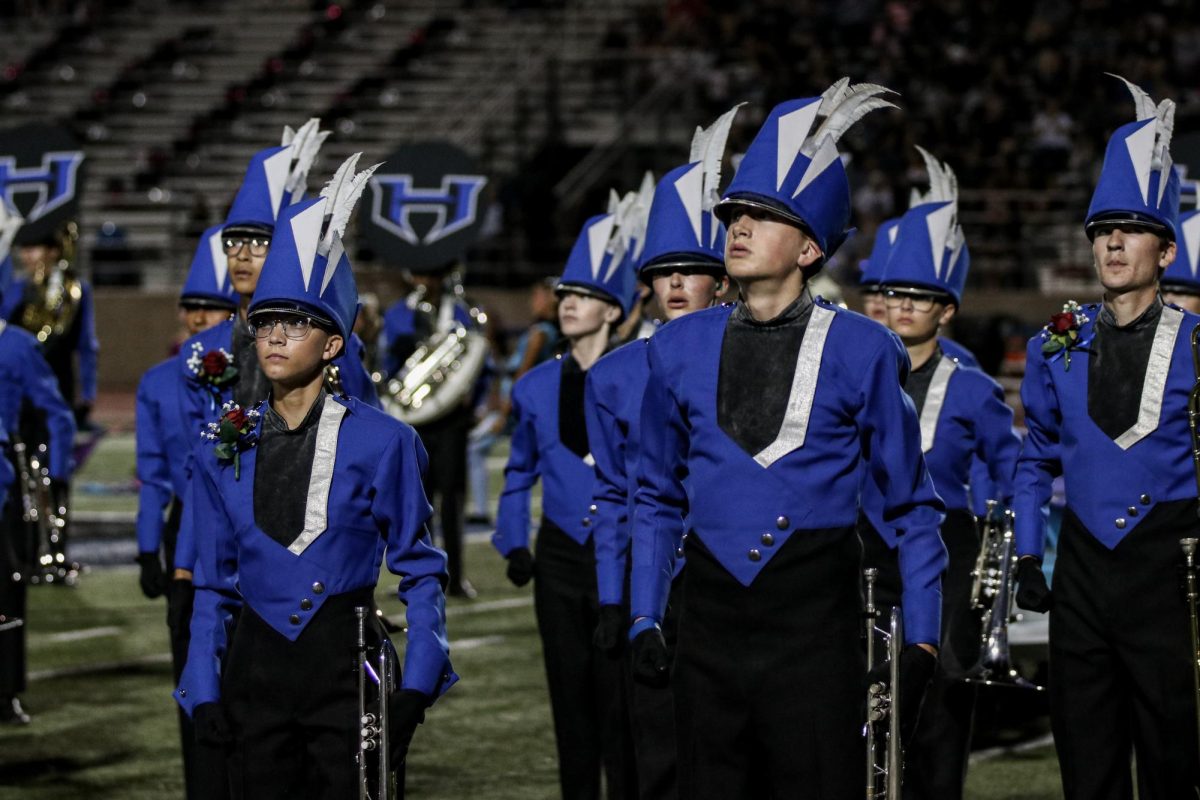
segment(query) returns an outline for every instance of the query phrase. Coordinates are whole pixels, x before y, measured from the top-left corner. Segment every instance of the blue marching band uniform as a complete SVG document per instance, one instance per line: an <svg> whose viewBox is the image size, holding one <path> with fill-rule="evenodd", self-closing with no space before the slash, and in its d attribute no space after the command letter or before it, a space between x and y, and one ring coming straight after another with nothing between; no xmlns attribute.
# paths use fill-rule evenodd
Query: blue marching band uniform
<svg viewBox="0 0 1200 800"><path fill-rule="evenodd" d="M1177 575L1183 563L1180 538L1195 536L1197 492L1188 427L1188 397L1195 380L1189 337L1200 317L1153 299L1135 319L1118 322L1112 299L1121 292L1106 286L1104 301L1074 310L1075 341L1068 347L1056 347L1050 328L1029 340L1021 393L1028 431L1015 474L1016 545L1019 555L1017 604L1034 611L1050 611L1050 683L1051 719L1066 798L1132 798L1131 754L1136 756L1138 797L1155 799L1194 796L1200 784L1196 716L1186 604L1182 601ZM1085 223L1103 282L1103 259L1135 260L1130 239L1148 233L1156 237L1155 267L1161 273L1180 242L1179 183L1169 152L1175 105L1168 99L1156 106L1145 92L1130 84L1137 106L1137 121L1120 126L1112 135ZM1066 506L1050 592L1039 564L1044 550L1043 515L1055 476L1065 479Z"/></svg>
<svg viewBox="0 0 1200 800"><path fill-rule="evenodd" d="M300 427L291 431L267 401L257 402L229 460L209 443L196 448L186 508L194 534L196 595L188 660L175 697L196 722L198 735L231 741L230 769L235 797L293 797L300 793L324 797L354 797L359 789L355 761L359 745L356 677L353 661L356 607L371 607L382 561L400 578L399 599L407 605L407 639L399 688L390 700L393 757L399 762L424 709L457 680L448 660L443 588L447 579L445 554L431 545L428 528L431 509L423 491L424 450L412 429L358 399L322 391ZM356 155L343 164L319 199L297 201L281 212L272 244L248 310L252 322L257 315L300 314L324 321L348 343L359 306L357 290L341 234L371 169L355 175Z"/></svg>
<svg viewBox="0 0 1200 800"><path fill-rule="evenodd" d="M48 437L47 452L51 491L57 495L71 475L73 441L76 430L73 412L60 392L58 382L35 337L23 329L0 320L0 425L3 429L0 470L0 721L22 723L30 721L17 696L26 689L26 597L31 573L36 567L37 545L23 516L22 493L17 481L21 475L14 446L21 438L20 420L23 408L32 408L42 416ZM10 261L10 246L22 220L0 198L0 273Z"/></svg>
<svg viewBox="0 0 1200 800"><path fill-rule="evenodd" d="M980 656L981 618L971 607L972 575L980 544L970 492L980 492L973 465L984 465L987 496L1007 510L1012 500L1012 478L1020 445L1001 387L990 377L951 355L944 337L940 337L931 356L911 371L903 386L915 406L920 424L921 448L934 485L947 510L940 534L948 552L948 566L943 580L940 664L922 710L920 722L906 755L905 796L951 800L963 794L974 702L974 688L961 681ZM970 255L957 218L957 194L951 170L921 150L930 171L931 190L902 216L879 283L884 292L923 291L961 308ZM878 598L884 606L897 604L901 587L899 568L904 549L912 544L884 519L881 487L870 480L864 487L862 534L865 566L878 569Z"/></svg>

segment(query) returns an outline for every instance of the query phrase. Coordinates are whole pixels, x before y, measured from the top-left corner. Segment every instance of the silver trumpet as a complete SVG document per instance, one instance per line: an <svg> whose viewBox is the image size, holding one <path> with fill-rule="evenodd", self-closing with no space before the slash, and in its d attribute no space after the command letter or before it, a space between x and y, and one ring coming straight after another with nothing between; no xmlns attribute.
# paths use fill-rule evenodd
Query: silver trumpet
<svg viewBox="0 0 1200 800"><path fill-rule="evenodd" d="M867 694L867 719L863 729L866 742L866 800L900 800L903 775L903 766L900 731L900 651L903 641L901 610L893 607L888 630L880 629L876 623L879 613L875 603L875 587L878 571L872 567L864 571L866 590L865 627L868 670L875 666L875 640L877 635L882 637L886 647L886 659L889 666L889 681L887 685L877 682L870 685Z"/></svg>
<svg viewBox="0 0 1200 800"><path fill-rule="evenodd" d="M19 469L18 481L22 506L23 521L27 524L36 544L33 564L29 564L29 584L53 583L58 581L66 585L74 585L78 580L79 566L66 560L65 547L68 512L63 499L56 498L51 487L48 448L44 443L33 447L19 438L13 437L12 448Z"/></svg>
<svg viewBox="0 0 1200 800"><path fill-rule="evenodd" d="M368 608L358 605L355 609L357 629L356 663L358 683L358 705L360 729L360 746L356 756L358 772L359 800L391 800L397 796L394 774L389 759L389 729L388 700L394 688L394 651L388 638L383 635L376 658L372 658L366 635L366 622L369 612Z"/></svg>
<svg viewBox="0 0 1200 800"><path fill-rule="evenodd" d="M980 551L973 574L972 607L983 613L983 631L979 661L966 673L965 681L992 686L1005 686L1043 691L1044 688L1021 677L1012 665L1008 635L1015 581L1015 571L1017 560L1013 525L1014 513L1008 509L1000 510L1000 504L994 500L988 500Z"/></svg>

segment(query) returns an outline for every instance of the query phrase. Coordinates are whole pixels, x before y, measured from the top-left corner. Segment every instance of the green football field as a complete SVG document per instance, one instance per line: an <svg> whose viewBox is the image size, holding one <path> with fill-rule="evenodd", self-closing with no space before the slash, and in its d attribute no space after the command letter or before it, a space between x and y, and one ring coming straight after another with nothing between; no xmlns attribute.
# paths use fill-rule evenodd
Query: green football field
<svg viewBox="0 0 1200 800"><path fill-rule="evenodd" d="M135 567L94 568L75 589L36 587L30 594L30 687L24 699L35 720L29 727L0 727L0 800L62 800L72 798L136 800L183 797L163 602L144 600L138 589ZM556 798L557 792L553 735L529 588L515 590L503 578L503 563L486 542L478 540L467 546L468 573L480 592L477 601L449 601L448 610L453 662L462 680L436 705L416 735L409 762L409 797L435 800ZM1043 744L977 753L970 774L968 797L974 800L1048 800L1061 797L1053 748ZM106 443L80 480L127 482L129 449L122 438ZM386 614L403 614L394 594L395 580L384 574L377 600ZM121 503L105 497L104 510L120 510ZM75 508L87 508L92 501L81 496Z"/></svg>

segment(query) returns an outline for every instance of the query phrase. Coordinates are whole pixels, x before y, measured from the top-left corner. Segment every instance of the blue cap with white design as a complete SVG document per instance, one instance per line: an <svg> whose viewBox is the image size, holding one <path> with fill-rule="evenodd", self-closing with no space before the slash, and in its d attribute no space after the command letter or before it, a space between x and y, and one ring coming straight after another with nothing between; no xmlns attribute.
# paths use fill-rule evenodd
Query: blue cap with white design
<svg viewBox="0 0 1200 800"><path fill-rule="evenodd" d="M858 284L865 289L878 287L882 280L885 267L892 248L897 238L901 217L884 220L877 230L874 241L873 248L868 258L862 261L860 265L861 272Z"/></svg>
<svg viewBox="0 0 1200 800"><path fill-rule="evenodd" d="M319 119L312 118L297 130L285 127L281 146L261 150L252 157L243 181L231 206L223 227L226 232L239 230L271 233L283 209L301 200L305 191L308 173L329 131L319 131Z"/></svg>
<svg viewBox="0 0 1200 800"><path fill-rule="evenodd" d="M1109 140L1101 173L1087 213L1085 231L1091 239L1098 226L1120 224L1148 227L1173 240L1177 240L1180 187L1179 177L1171 162L1170 145L1174 125L1175 103L1167 98L1156 105L1145 91L1119 76L1114 76L1124 82L1135 99L1137 121L1119 127Z"/></svg>
<svg viewBox="0 0 1200 800"><path fill-rule="evenodd" d="M964 235L958 220L958 191L956 178L952 170L923 149L917 147L925 162L931 186L926 194L915 196L913 205L900 219L894 243L886 261L881 281L882 285L924 288L950 295L956 304L960 304L970 261Z"/></svg>
<svg viewBox="0 0 1200 800"><path fill-rule="evenodd" d="M1200 237L1200 210L1194 210L1180 215L1178 222L1178 235L1176 258L1166 269L1161 279L1162 289L1191 294L1200 294Z"/></svg>
<svg viewBox="0 0 1200 800"><path fill-rule="evenodd" d="M592 217L586 221L569 255L562 275L556 287L557 291L573 291L598 297L619 306L625 314L631 309L635 290L631 260L628 256L628 241L618 225L619 210Z"/></svg>
<svg viewBox="0 0 1200 800"><path fill-rule="evenodd" d="M181 304L206 306L231 309L236 308L238 300L228 273L228 262L223 246L222 225L209 227L202 235L192 261L188 276L180 295Z"/></svg>
<svg viewBox="0 0 1200 800"><path fill-rule="evenodd" d="M837 144L842 135L869 111L897 106L880 96L891 91L881 86L870 84L850 85L848 78L842 78L819 97L790 100L775 107L746 152L724 197L717 206L716 212L727 225L734 205L756 206L772 212L803 228L812 236L827 261L848 237L851 208L849 183Z"/></svg>
<svg viewBox="0 0 1200 800"><path fill-rule="evenodd" d="M280 218L249 308L249 316L276 311L300 312L334 328L347 340L352 330L358 310L358 292L342 236L357 201L377 165L358 173L354 171L361 154L354 154L343 163L318 198L302 201L288 207Z"/></svg>

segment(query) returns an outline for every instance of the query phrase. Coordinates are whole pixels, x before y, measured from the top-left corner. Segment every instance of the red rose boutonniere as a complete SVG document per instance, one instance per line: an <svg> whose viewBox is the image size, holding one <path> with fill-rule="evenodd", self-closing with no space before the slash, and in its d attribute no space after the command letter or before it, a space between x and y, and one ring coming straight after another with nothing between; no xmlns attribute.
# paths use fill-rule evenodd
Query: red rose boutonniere
<svg viewBox="0 0 1200 800"><path fill-rule="evenodd" d="M188 359L187 364L195 380L204 385L218 389L232 382L237 377L238 371L234 365L232 355L223 349L211 350L201 355L202 346L198 341L192 344L192 353Z"/></svg>
<svg viewBox="0 0 1200 800"><path fill-rule="evenodd" d="M240 480L240 453L245 450L254 447L257 441L257 427L260 415L255 409L245 410L235 403L229 402L222 405L222 416L218 421L209 423L201 435L209 441L216 442L215 452L219 460L227 462L232 461L235 471L235 480Z"/></svg>
<svg viewBox="0 0 1200 800"><path fill-rule="evenodd" d="M1064 369L1069 370L1072 350L1084 350L1091 339L1085 340L1080 337L1081 326L1090 320L1083 312L1082 308L1076 301L1067 301L1060 313L1053 314L1041 333L1043 341L1041 348L1043 354L1052 362L1061 357L1064 361Z"/></svg>

